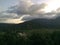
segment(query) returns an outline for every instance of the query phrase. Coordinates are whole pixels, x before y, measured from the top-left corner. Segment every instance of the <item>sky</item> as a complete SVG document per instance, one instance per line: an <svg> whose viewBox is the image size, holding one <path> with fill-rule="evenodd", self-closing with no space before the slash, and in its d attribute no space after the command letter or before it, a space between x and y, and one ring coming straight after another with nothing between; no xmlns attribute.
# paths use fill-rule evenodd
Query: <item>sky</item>
<svg viewBox="0 0 60 45"><path fill-rule="evenodd" d="M41 18L54 19L59 16L60 16L60 0L0 0L0 23L12 23L16 24L21 23L25 21L26 21L37 18Z"/></svg>
<svg viewBox="0 0 60 45"><path fill-rule="evenodd" d="M16 0L0 0L0 12L8 9L8 7L12 6L16 4L17 4L18 1Z"/></svg>

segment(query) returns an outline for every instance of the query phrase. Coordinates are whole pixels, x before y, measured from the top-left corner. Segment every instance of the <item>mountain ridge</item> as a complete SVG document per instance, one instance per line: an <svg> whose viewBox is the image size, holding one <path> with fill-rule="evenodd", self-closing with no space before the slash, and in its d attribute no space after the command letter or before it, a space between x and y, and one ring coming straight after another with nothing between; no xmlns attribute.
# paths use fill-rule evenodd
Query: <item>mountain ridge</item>
<svg viewBox="0 0 60 45"><path fill-rule="evenodd" d="M51 29L54 28L60 28L60 17L55 18L57 19L51 19L39 18L34 19L27 21L23 23L17 24L10 24L4 23L0 23L0 29L3 30L27 30L34 29L47 28Z"/></svg>

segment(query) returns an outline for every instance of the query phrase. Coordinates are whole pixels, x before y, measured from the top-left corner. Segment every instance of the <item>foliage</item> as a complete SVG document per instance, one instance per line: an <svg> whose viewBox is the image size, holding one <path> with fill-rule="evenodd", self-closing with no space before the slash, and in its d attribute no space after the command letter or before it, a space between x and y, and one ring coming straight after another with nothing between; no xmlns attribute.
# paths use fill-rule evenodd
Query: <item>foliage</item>
<svg viewBox="0 0 60 45"><path fill-rule="evenodd" d="M37 31L32 31L28 33L27 32L21 32L22 34L26 33L25 34L27 35L25 36L26 35L23 36L19 34L20 32L13 32L14 31L10 32L3 32L5 33L1 32L0 35L0 45L60 45L60 31L56 31L50 32L52 31L45 31L47 30L43 31L43 30L39 32L40 31L35 30Z"/></svg>

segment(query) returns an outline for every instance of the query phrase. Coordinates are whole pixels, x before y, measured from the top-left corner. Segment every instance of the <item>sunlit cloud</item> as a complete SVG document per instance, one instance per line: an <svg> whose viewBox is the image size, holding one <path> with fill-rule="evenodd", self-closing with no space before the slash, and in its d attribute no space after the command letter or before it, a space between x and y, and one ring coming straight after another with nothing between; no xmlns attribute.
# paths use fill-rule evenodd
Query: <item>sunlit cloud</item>
<svg viewBox="0 0 60 45"><path fill-rule="evenodd" d="M60 0L49 0L49 2L47 2L47 5L45 9L43 10L46 12L50 12L54 10L55 12L56 10L56 9L60 7Z"/></svg>
<svg viewBox="0 0 60 45"><path fill-rule="evenodd" d="M46 0L44 1L44 0L43 1L38 0L38 1L37 0L34 1L34 0L32 1L32 0L18 0L18 3L10 7L6 11L0 12L0 18L2 18L0 20L2 20L2 21L0 21L0 22L4 22L4 23L15 23L15 24L21 23L28 20L30 20L35 18L47 18L47 19L52 19L55 18L60 15L60 0L49 0L48 1ZM4 20L4 19L6 19ZM37 2L36 1L37 1Z"/></svg>
<svg viewBox="0 0 60 45"><path fill-rule="evenodd" d="M29 20L34 19L34 17L32 17L29 15L24 15L19 18L15 19L5 19L4 22L5 23L17 24L22 23ZM3 20L2 21L3 23Z"/></svg>

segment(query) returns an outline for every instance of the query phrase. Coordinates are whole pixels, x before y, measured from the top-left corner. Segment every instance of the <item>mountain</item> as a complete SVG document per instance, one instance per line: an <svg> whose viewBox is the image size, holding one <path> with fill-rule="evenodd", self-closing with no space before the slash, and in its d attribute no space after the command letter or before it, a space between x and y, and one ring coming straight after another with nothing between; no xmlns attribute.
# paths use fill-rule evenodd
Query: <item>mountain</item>
<svg viewBox="0 0 60 45"><path fill-rule="evenodd" d="M28 21L21 24L19 24L23 26L22 27L33 29L46 28L60 28L60 17L55 18L57 19L48 19L44 18L46 19L42 18L39 18Z"/></svg>
<svg viewBox="0 0 60 45"><path fill-rule="evenodd" d="M34 29L47 28L51 29L54 28L60 28L60 17L55 18L57 19L48 19L44 18L46 19L42 18L39 18L30 20L23 23L17 24L10 24L4 23L0 23L0 31L4 31L8 30L12 31L10 30L23 30Z"/></svg>

